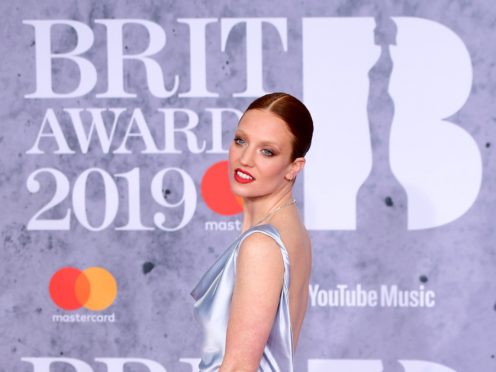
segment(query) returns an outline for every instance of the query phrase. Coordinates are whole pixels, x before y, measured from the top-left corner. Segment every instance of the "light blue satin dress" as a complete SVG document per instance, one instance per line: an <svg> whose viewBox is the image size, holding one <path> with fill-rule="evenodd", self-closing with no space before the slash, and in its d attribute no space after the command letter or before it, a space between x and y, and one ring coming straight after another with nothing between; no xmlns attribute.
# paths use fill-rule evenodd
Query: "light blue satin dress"
<svg viewBox="0 0 496 372"><path fill-rule="evenodd" d="M209 372L218 371L223 360L225 352L225 347L231 300L235 283L237 258L241 244L245 238L254 233L262 233L268 235L276 241L280 248L284 265L284 280L276 316L269 337L265 346L258 372L293 372L293 354L292 333L289 308L289 286L290 270L288 253L276 228L269 224L265 224L252 227L240 235L208 270L204 275L191 294L196 301L194 307L195 315L203 327L203 343L199 368L201 372Z"/></svg>

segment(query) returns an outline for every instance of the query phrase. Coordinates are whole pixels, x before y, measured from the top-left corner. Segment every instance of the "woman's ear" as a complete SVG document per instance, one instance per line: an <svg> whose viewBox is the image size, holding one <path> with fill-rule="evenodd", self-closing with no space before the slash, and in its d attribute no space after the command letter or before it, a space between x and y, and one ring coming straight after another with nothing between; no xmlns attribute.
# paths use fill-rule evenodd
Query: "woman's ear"
<svg viewBox="0 0 496 372"><path fill-rule="evenodd" d="M305 158L303 157L299 157L294 160L290 165L290 169L286 175L285 174L285 179L288 181L294 181L298 173L304 168L305 162Z"/></svg>

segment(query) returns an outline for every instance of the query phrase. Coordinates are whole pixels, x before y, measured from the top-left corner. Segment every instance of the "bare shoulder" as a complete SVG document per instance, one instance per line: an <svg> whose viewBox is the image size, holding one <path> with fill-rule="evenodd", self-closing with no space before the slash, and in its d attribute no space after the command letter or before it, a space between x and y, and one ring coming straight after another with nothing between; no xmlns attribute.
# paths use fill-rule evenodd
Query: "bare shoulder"
<svg viewBox="0 0 496 372"><path fill-rule="evenodd" d="M280 262L282 265L280 249L277 243L273 238L262 232L252 232L242 241L238 258L238 264L248 260L248 262L255 261L260 261L261 264L268 264Z"/></svg>
<svg viewBox="0 0 496 372"><path fill-rule="evenodd" d="M282 288L284 275L284 264L280 249L274 239L263 233L253 232L242 241L237 259L236 268L236 281L233 300L238 305L247 301L257 299L258 306L263 308L270 309L277 305L281 288ZM269 313L273 313L271 309Z"/></svg>
<svg viewBox="0 0 496 372"><path fill-rule="evenodd" d="M251 232L250 231L249 235L244 238L242 242L242 245L248 246L252 246L267 245L277 246L277 244L275 240L271 237L262 231L255 230Z"/></svg>

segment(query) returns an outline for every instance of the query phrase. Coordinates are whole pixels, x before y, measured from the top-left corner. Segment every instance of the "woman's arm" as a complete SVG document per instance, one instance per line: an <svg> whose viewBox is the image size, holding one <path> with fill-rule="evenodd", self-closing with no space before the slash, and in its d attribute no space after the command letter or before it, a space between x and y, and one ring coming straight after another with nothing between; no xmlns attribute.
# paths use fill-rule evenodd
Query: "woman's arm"
<svg viewBox="0 0 496 372"><path fill-rule="evenodd" d="M262 233L253 233L242 242L237 260L236 281L232 299L226 339L226 349L224 359L219 372L250 372L258 370L263 351L271 330L278 306L284 278L284 264L280 249L276 242L268 236Z"/></svg>

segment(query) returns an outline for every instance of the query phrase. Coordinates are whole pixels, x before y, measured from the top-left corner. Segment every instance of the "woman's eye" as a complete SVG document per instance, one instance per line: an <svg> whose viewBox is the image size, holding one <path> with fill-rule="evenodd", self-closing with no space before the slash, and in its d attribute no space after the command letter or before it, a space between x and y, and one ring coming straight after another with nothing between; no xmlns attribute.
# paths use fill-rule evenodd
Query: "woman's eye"
<svg viewBox="0 0 496 372"><path fill-rule="evenodd" d="M234 140L235 143L239 145L241 145L245 143L245 142L242 138L238 137L235 137Z"/></svg>
<svg viewBox="0 0 496 372"><path fill-rule="evenodd" d="M268 156L272 156L274 155L273 151L272 151L268 149L262 149L261 151L263 155Z"/></svg>

